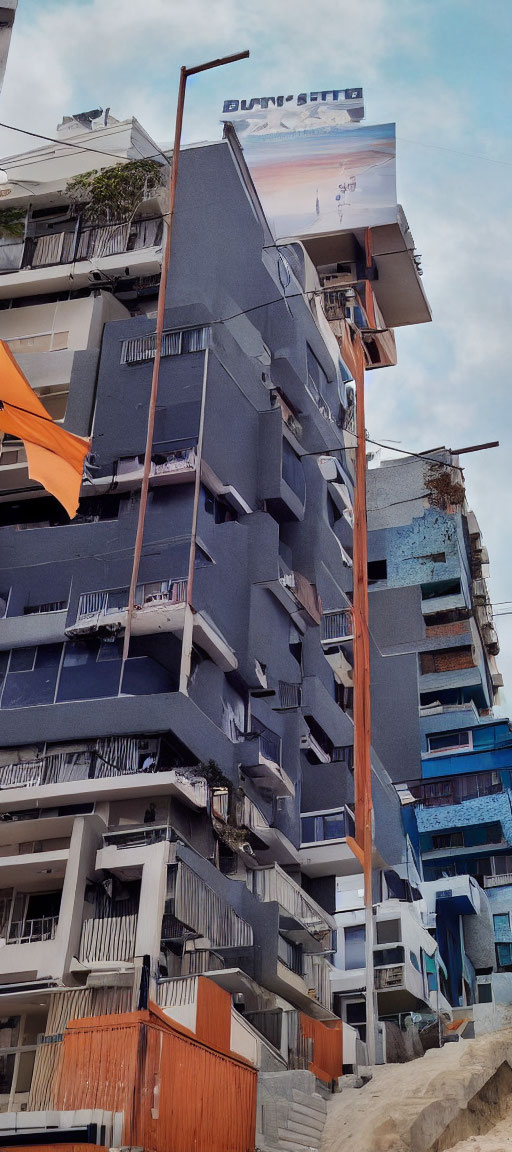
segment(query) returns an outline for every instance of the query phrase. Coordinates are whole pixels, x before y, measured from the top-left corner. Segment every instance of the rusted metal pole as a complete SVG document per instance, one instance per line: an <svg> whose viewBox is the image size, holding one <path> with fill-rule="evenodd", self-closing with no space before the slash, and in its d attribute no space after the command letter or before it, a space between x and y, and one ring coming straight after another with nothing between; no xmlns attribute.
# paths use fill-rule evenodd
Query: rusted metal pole
<svg viewBox="0 0 512 1152"><path fill-rule="evenodd" d="M375 1063L375 1027L376 1023L373 950L374 946L374 931L372 885L372 830L371 739L369 617L367 562L366 474L366 443L364 389L364 359L362 345L359 337L357 352L357 370L355 374L356 420L356 441L353 551L354 670L354 765L356 840L364 874L366 998L366 1040L370 1065Z"/></svg>
<svg viewBox="0 0 512 1152"><path fill-rule="evenodd" d="M123 669L128 656L131 634L131 629L142 548L149 485L156 405L158 390L162 340L164 324L166 292L170 263L172 231L175 209L177 181L187 77L191 75L249 57L249 50L240 53L211 61L189 69L181 67L176 115L174 142L169 182L169 201L162 260L161 278L159 288L155 338L155 355L149 404L146 443L137 528L128 601L123 647L122 664Z"/></svg>

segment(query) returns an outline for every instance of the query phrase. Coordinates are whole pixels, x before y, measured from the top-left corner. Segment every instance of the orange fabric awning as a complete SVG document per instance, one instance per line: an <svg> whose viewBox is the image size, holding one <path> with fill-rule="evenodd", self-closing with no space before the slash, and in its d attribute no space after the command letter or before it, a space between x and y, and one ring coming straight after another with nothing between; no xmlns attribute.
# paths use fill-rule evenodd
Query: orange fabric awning
<svg viewBox="0 0 512 1152"><path fill-rule="evenodd" d="M72 519L77 511L85 457L90 450L90 441L70 433L54 422L24 376L9 348L4 342L0 341L0 430L25 441L30 478L36 480L62 504Z"/></svg>

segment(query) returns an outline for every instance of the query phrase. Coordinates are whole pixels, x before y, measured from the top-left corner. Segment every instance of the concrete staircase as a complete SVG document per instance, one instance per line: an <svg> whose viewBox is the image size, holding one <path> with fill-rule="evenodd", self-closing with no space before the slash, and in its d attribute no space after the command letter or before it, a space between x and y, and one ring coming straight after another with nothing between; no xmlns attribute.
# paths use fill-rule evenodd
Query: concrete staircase
<svg viewBox="0 0 512 1152"><path fill-rule="evenodd" d="M323 1094L316 1091L316 1082L312 1073L305 1071L289 1071L280 1073L262 1073L259 1078L256 1147L259 1152L317 1152L320 1148L327 1109L327 1104Z"/></svg>

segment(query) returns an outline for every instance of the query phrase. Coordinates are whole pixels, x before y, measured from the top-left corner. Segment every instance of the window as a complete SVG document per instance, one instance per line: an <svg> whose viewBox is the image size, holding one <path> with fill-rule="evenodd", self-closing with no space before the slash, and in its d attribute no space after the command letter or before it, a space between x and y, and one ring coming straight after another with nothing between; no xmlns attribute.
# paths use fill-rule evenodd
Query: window
<svg viewBox="0 0 512 1152"><path fill-rule="evenodd" d="M238 512L231 506L227 500L222 497L216 497L208 488L203 488L204 498L204 509L207 514L213 516L216 524L220 524L238 520Z"/></svg>
<svg viewBox="0 0 512 1152"><path fill-rule="evenodd" d="M459 730L459 731L443 733L434 733L427 735L427 745L429 753L436 753L455 750L465 750L473 748L473 734L468 730Z"/></svg>
<svg viewBox="0 0 512 1152"><path fill-rule="evenodd" d="M421 972L420 964L417 955L411 949L409 953L409 958L412 965L418 972Z"/></svg>
<svg viewBox="0 0 512 1152"><path fill-rule="evenodd" d="M50 612L56 612L65 610L67 606L67 600L51 602L33 605L26 605L23 611L25 615L40 614Z"/></svg>
<svg viewBox="0 0 512 1152"><path fill-rule="evenodd" d="M464 846L464 836L462 830L433 835L432 840L434 849L437 850Z"/></svg>
<svg viewBox="0 0 512 1152"><path fill-rule="evenodd" d="M493 915L493 923L495 936L500 937L504 933L510 933L510 920L509 913L498 913Z"/></svg>
<svg viewBox="0 0 512 1152"><path fill-rule="evenodd" d="M36 647L27 647L13 650L11 654L9 673L32 671L34 667L37 649Z"/></svg>
<svg viewBox="0 0 512 1152"><path fill-rule="evenodd" d="M508 967L512 965L512 943L497 943L496 948L498 963L500 967Z"/></svg>
<svg viewBox="0 0 512 1152"><path fill-rule="evenodd" d="M377 944L391 944L401 942L401 923L399 919L392 920L385 920L377 921L376 930L376 936Z"/></svg>
<svg viewBox="0 0 512 1152"><path fill-rule="evenodd" d="M493 823L486 825L484 829L484 839L486 844L495 844L500 843L503 838L503 834L501 825L498 821Z"/></svg>
<svg viewBox="0 0 512 1152"><path fill-rule="evenodd" d="M301 817L301 837L302 843L313 843L323 842L328 840L341 839L345 837L345 816L344 809L327 813L313 813Z"/></svg>
<svg viewBox="0 0 512 1152"><path fill-rule="evenodd" d="M444 596L461 595L461 583L459 579L452 579L450 580L442 580L424 584L421 585L422 600L428 600Z"/></svg>
<svg viewBox="0 0 512 1152"><path fill-rule="evenodd" d="M379 967L383 966L400 964L404 962L404 949L401 945L394 947L388 947L374 951L374 965Z"/></svg>
<svg viewBox="0 0 512 1152"><path fill-rule="evenodd" d="M367 567L369 584L373 584L382 580L387 580L387 559L382 559L378 560L369 561Z"/></svg>
<svg viewBox="0 0 512 1152"><path fill-rule="evenodd" d="M363 924L358 926L348 927L344 928L345 958L345 970L351 970L365 967L365 928Z"/></svg>

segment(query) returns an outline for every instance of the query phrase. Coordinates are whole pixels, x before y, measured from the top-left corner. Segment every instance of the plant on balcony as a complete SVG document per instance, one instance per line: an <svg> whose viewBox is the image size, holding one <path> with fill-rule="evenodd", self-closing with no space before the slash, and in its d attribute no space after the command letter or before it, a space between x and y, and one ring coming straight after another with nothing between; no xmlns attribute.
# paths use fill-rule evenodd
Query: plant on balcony
<svg viewBox="0 0 512 1152"><path fill-rule="evenodd" d="M152 159L141 159L98 170L92 170L74 177L67 185L66 192L74 210L81 213L86 222L92 224L105 224L131 220L141 202L151 197L162 184L162 166Z"/></svg>
<svg viewBox="0 0 512 1152"><path fill-rule="evenodd" d="M0 238L5 239L24 239L26 210L23 208L7 207L0 210Z"/></svg>
<svg viewBox="0 0 512 1152"><path fill-rule="evenodd" d="M439 467L439 464L433 463L424 471L424 483L427 490L431 505L445 511L451 506L458 506L463 504L465 497L464 485L454 479L452 470L447 467Z"/></svg>

